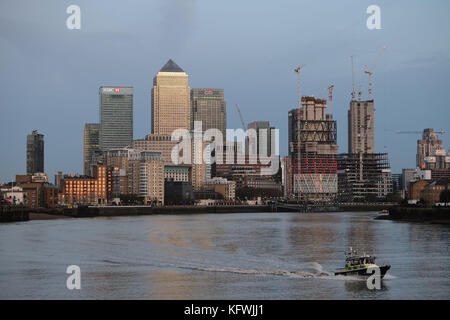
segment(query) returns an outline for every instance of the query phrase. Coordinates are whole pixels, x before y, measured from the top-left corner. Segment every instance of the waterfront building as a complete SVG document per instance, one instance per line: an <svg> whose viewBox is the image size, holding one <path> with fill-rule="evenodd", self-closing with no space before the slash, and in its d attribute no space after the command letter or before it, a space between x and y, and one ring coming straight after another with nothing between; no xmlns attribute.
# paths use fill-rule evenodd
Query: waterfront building
<svg viewBox="0 0 450 320"><path fill-rule="evenodd" d="M93 157L95 152L100 150L100 143L99 139L100 129L100 124L96 123L86 123L83 128L83 163L84 175L91 175L91 171L90 166L96 163Z"/></svg>
<svg viewBox="0 0 450 320"><path fill-rule="evenodd" d="M190 182L191 173L192 167L191 165L165 165L164 168L164 177L165 181L186 182Z"/></svg>
<svg viewBox="0 0 450 320"><path fill-rule="evenodd" d="M62 191L59 197L60 204L71 205L79 204L82 205L93 205L106 204L111 199L112 183L112 173L115 168L105 165L97 164L92 166L93 176L75 175L64 175L64 179L62 181Z"/></svg>
<svg viewBox="0 0 450 320"><path fill-rule="evenodd" d="M289 175L290 183L292 190L292 196L307 201L332 201L336 196L338 191L337 166L336 158L338 150L337 139L337 125L331 114L327 114L327 104L326 99L316 98L313 96L303 96L301 100L302 107L289 111L288 118L289 153L291 169Z"/></svg>
<svg viewBox="0 0 450 320"><path fill-rule="evenodd" d="M193 188L191 182L182 181L166 180L164 184L164 201L165 205L181 205L183 204L188 205L193 203L194 197Z"/></svg>
<svg viewBox="0 0 450 320"><path fill-rule="evenodd" d="M171 135L174 130L179 129L183 129L190 130L191 123L190 118L191 114L190 91L188 80L188 76L174 61L169 60L161 69L153 79L153 87L151 91L151 101L152 129L151 133L156 134L162 134Z"/></svg>
<svg viewBox="0 0 450 320"><path fill-rule="evenodd" d="M445 190L450 189L450 180L448 179L444 179L442 180L435 180L431 182L424 186L422 190L420 192L420 199L423 200L425 205L428 206L432 206L439 202L440 202L440 196L441 192Z"/></svg>
<svg viewBox="0 0 450 320"><path fill-rule="evenodd" d="M144 199L144 203L149 204L155 204L164 205L164 162L162 158L161 153L157 152L145 151L134 149L124 149L109 150L102 154L101 162L119 171L112 175L114 183L113 188L115 198L119 194L127 194L140 196Z"/></svg>
<svg viewBox="0 0 450 320"><path fill-rule="evenodd" d="M201 189L206 190L212 190L217 193L222 195L225 200L229 200L233 201L235 200L236 190L236 182L232 181L229 181L225 178L217 177L215 177L205 182L204 187Z"/></svg>
<svg viewBox="0 0 450 320"><path fill-rule="evenodd" d="M131 145L133 141L133 87L124 87L102 86L99 91L100 99L100 128L99 137L100 149L104 151L114 149L126 147Z"/></svg>
<svg viewBox="0 0 450 320"><path fill-rule="evenodd" d="M227 126L226 109L226 103L224 99L224 89L215 89L195 88L191 90L191 130L194 130L194 121L202 121L202 131L204 132L209 129L218 129L222 134L224 142L226 139L226 130Z"/></svg>
<svg viewBox="0 0 450 320"><path fill-rule="evenodd" d="M37 130L33 130L31 134L27 135L27 151L26 156L27 154L26 165L26 172L29 176L37 172L44 172L44 135L37 132Z"/></svg>
<svg viewBox="0 0 450 320"><path fill-rule="evenodd" d="M337 158L338 166L338 200L342 202L372 202L382 200L386 200L387 196L393 193L392 176L387 153L352 153L350 154L339 154Z"/></svg>

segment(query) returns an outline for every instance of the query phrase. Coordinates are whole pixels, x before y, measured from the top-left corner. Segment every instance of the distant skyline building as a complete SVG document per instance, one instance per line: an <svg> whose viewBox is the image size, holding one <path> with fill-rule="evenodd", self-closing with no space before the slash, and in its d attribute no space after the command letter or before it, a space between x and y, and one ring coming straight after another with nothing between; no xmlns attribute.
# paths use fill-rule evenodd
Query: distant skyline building
<svg viewBox="0 0 450 320"><path fill-rule="evenodd" d="M417 149L416 162L416 166L422 169L426 167L426 163L436 161L435 157L441 155L445 155L445 150L442 150L442 140L439 139L437 133L435 133L433 128L427 128L423 130L422 139L417 140Z"/></svg>
<svg viewBox="0 0 450 320"><path fill-rule="evenodd" d="M83 130L83 161L84 175L91 175L91 165L96 163L93 160L93 156L95 152L100 150L100 143L99 139L100 129L100 124L96 123L85 123Z"/></svg>
<svg viewBox="0 0 450 320"><path fill-rule="evenodd" d="M191 116L190 90L188 82L188 76L175 62L170 59L161 69L153 79L153 87L151 91L151 96L152 134L164 134L171 135L174 130L179 129L185 129L190 130L191 124L190 118Z"/></svg>
<svg viewBox="0 0 450 320"><path fill-rule="evenodd" d="M253 121L247 124L247 129L252 129L256 131L257 145L253 147L257 150L248 150L253 154L260 154L261 146L262 140L262 136L265 129L266 135L266 149L264 153L263 151L263 156L268 156L272 155L272 149L275 149L275 145L272 146L272 140L276 137L271 137L276 134L274 133L275 127L270 127L270 121ZM274 139L274 144L276 143Z"/></svg>
<svg viewBox="0 0 450 320"><path fill-rule="evenodd" d="M37 132L37 130L33 130L31 134L27 135L27 150L26 169L27 175L32 175L38 172L44 172L44 135Z"/></svg>
<svg viewBox="0 0 450 320"><path fill-rule="evenodd" d="M103 151L131 146L133 141L133 87L126 87L122 86L118 87L110 86L102 86L99 91L100 99L100 132L99 137L100 149Z"/></svg>
<svg viewBox="0 0 450 320"><path fill-rule="evenodd" d="M203 132L209 129L217 129L222 132L224 142L226 139L226 129L227 125L226 104L224 97L224 89L219 89L192 88L191 93L191 130L194 130L194 121L202 121L202 128Z"/></svg>
<svg viewBox="0 0 450 320"><path fill-rule="evenodd" d="M348 111L348 153L375 153L374 140L374 101L372 100L363 101L351 100L350 104L350 108Z"/></svg>

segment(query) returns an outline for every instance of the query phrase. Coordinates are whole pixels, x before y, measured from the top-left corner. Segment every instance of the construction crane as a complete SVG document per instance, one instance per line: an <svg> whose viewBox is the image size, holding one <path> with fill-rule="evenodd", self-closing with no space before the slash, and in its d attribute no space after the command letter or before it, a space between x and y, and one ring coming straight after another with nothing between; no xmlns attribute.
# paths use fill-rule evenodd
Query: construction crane
<svg viewBox="0 0 450 320"><path fill-rule="evenodd" d="M388 47L384 46L383 46L381 50L378 54L375 63L369 68L366 64L366 68L364 72L364 73L368 74L369 78L369 86L368 90L369 96L369 100L373 100L372 81L373 71L378 63L381 56L386 49Z"/></svg>
<svg viewBox="0 0 450 320"><path fill-rule="evenodd" d="M306 65L305 63L300 66L294 69L294 71L297 75L297 150L298 148L297 157L298 172L300 172L300 155L301 157L300 148L300 141L301 137L300 130L300 111L301 105L300 84L300 73L301 69Z"/></svg>
<svg viewBox="0 0 450 320"><path fill-rule="evenodd" d="M349 57L351 58L352 77L352 92L351 97L352 95L352 101L356 100L355 99L355 80L354 63L353 56Z"/></svg>
<svg viewBox="0 0 450 320"><path fill-rule="evenodd" d="M324 90L328 90L329 109L331 111L328 113L332 114L332 96L334 85L335 84L331 84L329 87L324 89Z"/></svg>
<svg viewBox="0 0 450 320"><path fill-rule="evenodd" d="M240 110L240 106L237 104L236 103L236 108L238 112L242 126L242 129L245 130L246 128L244 120Z"/></svg>
<svg viewBox="0 0 450 320"><path fill-rule="evenodd" d="M396 131L397 134L421 134L424 132L422 131ZM435 131L434 133L439 134L443 134L447 133L443 130L439 131Z"/></svg>
<svg viewBox="0 0 450 320"><path fill-rule="evenodd" d="M300 90L300 73L301 69L307 64L302 64L302 65L294 69L294 73L295 71L297 75L297 108L299 109L301 105Z"/></svg>

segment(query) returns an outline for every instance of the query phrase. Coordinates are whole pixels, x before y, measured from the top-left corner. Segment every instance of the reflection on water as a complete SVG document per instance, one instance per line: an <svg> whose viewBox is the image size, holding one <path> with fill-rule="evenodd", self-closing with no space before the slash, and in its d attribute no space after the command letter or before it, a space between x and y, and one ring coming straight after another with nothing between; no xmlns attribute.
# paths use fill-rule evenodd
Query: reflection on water
<svg viewBox="0 0 450 320"><path fill-rule="evenodd" d="M65 299L303 299L450 299L450 278L444 267L450 263L448 250L450 230L448 226L375 220L376 213L261 213L152 216L36 221L0 225L0 298ZM368 290L365 280L333 275L335 270L344 266L344 253L350 246L363 252L376 254L378 264L389 263L392 267L382 284L381 290ZM78 264L82 273L82 290L67 290L65 286L67 265Z"/></svg>

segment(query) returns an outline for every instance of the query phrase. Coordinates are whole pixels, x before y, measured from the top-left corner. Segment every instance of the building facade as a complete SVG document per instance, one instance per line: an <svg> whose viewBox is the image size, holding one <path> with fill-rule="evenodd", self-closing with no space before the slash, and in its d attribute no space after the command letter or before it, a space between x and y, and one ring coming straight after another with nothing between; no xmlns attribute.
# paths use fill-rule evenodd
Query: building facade
<svg viewBox="0 0 450 320"><path fill-rule="evenodd" d="M103 86L99 88L100 102L100 124L99 139L100 149L103 151L131 146L133 141L133 87L121 87Z"/></svg>
<svg viewBox="0 0 450 320"><path fill-rule="evenodd" d="M331 114L326 113L327 104L326 99L316 98L312 96L303 96L301 100L302 108L289 110L288 119L289 155L291 168L288 172L292 191L289 197L299 198L306 201L331 201L336 197L338 184L337 177L337 166L336 157L338 152L337 137L337 125Z"/></svg>
<svg viewBox="0 0 450 320"><path fill-rule="evenodd" d="M156 75L153 80L153 87L151 93L152 134L162 134L171 135L174 130L179 129L183 129L190 130L190 119L191 113L190 94L190 90L188 82L188 75L173 61L169 60Z"/></svg>
<svg viewBox="0 0 450 320"><path fill-rule="evenodd" d="M348 153L375 153L374 142L374 100L362 101L351 100L350 104L350 108L348 111Z"/></svg>
<svg viewBox="0 0 450 320"><path fill-rule="evenodd" d="M29 176L37 172L44 172L44 135L40 134L34 129L31 134L27 135L27 148L26 171Z"/></svg>
<svg viewBox="0 0 450 320"><path fill-rule="evenodd" d="M338 154L338 190L339 188L338 200L342 202L372 202L385 200L388 195L393 193L393 188L391 170L387 153L352 153L350 154Z"/></svg>
<svg viewBox="0 0 450 320"><path fill-rule="evenodd" d="M191 90L191 130L194 130L194 121L202 121L202 130L203 132L209 129L218 129L222 134L224 142L226 139L226 130L227 126L226 109L226 103L224 99L224 89L215 89L195 88Z"/></svg>
<svg viewBox="0 0 450 320"><path fill-rule="evenodd" d="M93 160L94 153L100 150L99 133L100 135L100 124L94 123L88 123L84 125L83 132L83 161L84 175L91 175L91 165L96 164Z"/></svg>
<svg viewBox="0 0 450 320"><path fill-rule="evenodd" d="M433 162L433 156L436 156L436 151L439 155L442 149L442 140L439 139L437 133L435 133L433 128L428 128L423 130L422 139L418 140L417 145L416 166L423 169L426 167L426 162Z"/></svg>
<svg viewBox="0 0 450 320"><path fill-rule="evenodd" d="M137 150L157 152L161 153L162 158L166 164L172 165L173 164L171 156L173 148L177 146L178 142L171 140L171 135L165 134L149 134L144 139L134 140L133 144L133 148Z"/></svg>

